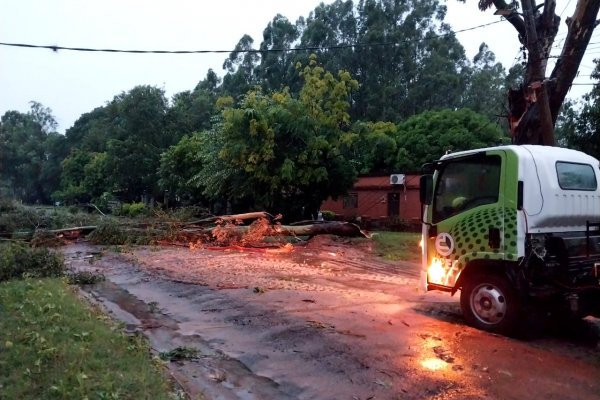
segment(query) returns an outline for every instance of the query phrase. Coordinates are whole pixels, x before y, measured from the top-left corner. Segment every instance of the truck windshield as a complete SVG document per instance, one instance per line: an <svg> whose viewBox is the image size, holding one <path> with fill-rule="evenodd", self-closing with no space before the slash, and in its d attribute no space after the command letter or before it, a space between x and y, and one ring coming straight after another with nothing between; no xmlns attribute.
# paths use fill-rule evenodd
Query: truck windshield
<svg viewBox="0 0 600 400"><path fill-rule="evenodd" d="M448 162L444 164L438 175L433 202L432 222L435 223L472 208L486 204L492 204L498 202L501 160L500 156L477 156Z"/></svg>

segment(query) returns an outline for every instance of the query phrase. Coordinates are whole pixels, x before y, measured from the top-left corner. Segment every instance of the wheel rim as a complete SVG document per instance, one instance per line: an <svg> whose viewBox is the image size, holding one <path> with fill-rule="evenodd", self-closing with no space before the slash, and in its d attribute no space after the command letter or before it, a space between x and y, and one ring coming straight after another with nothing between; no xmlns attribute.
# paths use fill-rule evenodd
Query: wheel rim
<svg viewBox="0 0 600 400"><path fill-rule="evenodd" d="M484 283L475 287L471 293L470 300L471 309L475 317L482 323L492 325L500 323L505 316L507 307L505 296L499 288L489 283Z"/></svg>

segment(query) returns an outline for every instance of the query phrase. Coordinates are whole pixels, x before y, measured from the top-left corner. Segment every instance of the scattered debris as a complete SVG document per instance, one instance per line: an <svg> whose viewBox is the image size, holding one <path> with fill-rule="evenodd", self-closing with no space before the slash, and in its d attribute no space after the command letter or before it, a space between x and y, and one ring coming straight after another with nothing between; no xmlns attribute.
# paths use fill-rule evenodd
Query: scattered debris
<svg viewBox="0 0 600 400"><path fill-rule="evenodd" d="M391 382L387 382L380 379L378 379L374 381L374 383L383 387L387 389L389 389L392 387L392 383Z"/></svg>
<svg viewBox="0 0 600 400"><path fill-rule="evenodd" d="M67 274L67 279L69 284L75 284L80 285L93 284L107 280L104 275L100 273L89 271L80 271Z"/></svg>
<svg viewBox="0 0 600 400"><path fill-rule="evenodd" d="M334 328L334 326L327 324L314 320L308 320L307 322L310 327L318 329Z"/></svg>
<svg viewBox="0 0 600 400"><path fill-rule="evenodd" d="M498 370L498 373L508 376L508 377L512 377L513 375L512 373L506 370Z"/></svg>
<svg viewBox="0 0 600 400"><path fill-rule="evenodd" d="M159 357L164 360L170 361L174 361L187 360L198 358L200 353L198 349L187 347L179 346L167 352L160 352Z"/></svg>
<svg viewBox="0 0 600 400"><path fill-rule="evenodd" d="M433 348L434 352L437 356L439 358L444 361L448 363L453 363L455 359L448 350L445 349L440 346L437 346Z"/></svg>
<svg viewBox="0 0 600 400"><path fill-rule="evenodd" d="M355 333L349 330L336 330L335 332L339 334L341 334L355 337L360 338L366 338L366 335L362 334Z"/></svg>

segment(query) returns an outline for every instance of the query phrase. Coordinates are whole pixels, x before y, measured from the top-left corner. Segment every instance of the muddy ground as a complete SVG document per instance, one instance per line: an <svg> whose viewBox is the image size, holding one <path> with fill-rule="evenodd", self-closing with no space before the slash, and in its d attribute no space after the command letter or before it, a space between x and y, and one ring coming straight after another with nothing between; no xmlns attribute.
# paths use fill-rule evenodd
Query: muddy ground
<svg viewBox="0 0 600 400"><path fill-rule="evenodd" d="M444 293L418 291L419 265L406 262L385 262L371 255L368 242L359 245L322 236L289 252L276 254L167 247L146 247L115 251L82 243L62 248L70 265L75 270L95 270L107 276L105 282L83 287L90 299L100 303L115 317L123 321L128 332L146 335L155 351L162 352L181 346L197 348L200 354L196 359L168 363L171 373L193 399L466 399L600 399L600 354L598 320L589 319L567 326L557 326L544 320L530 322L528 340L518 340L484 333L466 326L460 314L457 298Z"/></svg>

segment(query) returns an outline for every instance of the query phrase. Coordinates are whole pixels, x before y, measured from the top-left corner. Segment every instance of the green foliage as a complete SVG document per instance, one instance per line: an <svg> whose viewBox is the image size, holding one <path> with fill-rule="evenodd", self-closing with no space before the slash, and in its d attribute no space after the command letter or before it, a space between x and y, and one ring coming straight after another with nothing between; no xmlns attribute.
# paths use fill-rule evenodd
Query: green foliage
<svg viewBox="0 0 600 400"><path fill-rule="evenodd" d="M466 86L466 90L463 96L462 107L471 109L476 112L487 116L490 120L494 120L504 112L504 106L506 102L506 74L502 64L497 62L494 54L484 42L479 46L479 51L473 60L473 65L470 70L470 78Z"/></svg>
<svg viewBox="0 0 600 400"><path fill-rule="evenodd" d="M581 150L597 158L600 158L600 85L598 82L600 79L600 60L596 60L596 66L591 75L597 82L591 91L584 98L585 102L579 104L568 102L564 104L557 122L557 135L560 145Z"/></svg>
<svg viewBox="0 0 600 400"><path fill-rule="evenodd" d="M318 56L325 69L331 71L346 70L360 81L361 89L351 91L352 105L349 111L353 118L369 121L389 121L398 122L413 115L429 110L464 107L474 104L471 94L476 90L478 96L493 100L505 93L504 87L497 87L496 80L502 81L505 72L500 64L491 65L488 61L494 54L486 49L486 59L478 58L472 64L466 59L464 50L449 26L443 22L446 11L445 4L434 0L410 0L401 2L385 0L373 0L357 2L339 0L326 4L320 4L305 18L301 17L294 25L278 14L265 28L260 49L290 48L298 41L300 46L315 48L341 46L334 51L322 50ZM225 63L229 71L224 78L228 94L241 95L257 85L268 91L278 91L287 86L294 95L301 90L302 84L289 68L297 62L308 63L308 55L302 53L292 54L285 52L265 52L246 56L233 53ZM253 39L245 34L236 48L243 51L252 48ZM489 116L499 105L490 110L487 103L477 105L482 112ZM486 78L491 78L489 87L484 85ZM380 45L383 43L397 43L393 46ZM361 46L348 46L357 43Z"/></svg>
<svg viewBox="0 0 600 400"><path fill-rule="evenodd" d="M56 123L49 109L36 102L31 102L31 111L26 114L15 111L7 111L0 120L0 196L5 195L30 203L49 203L51 194L58 187L60 168L60 162L65 155L64 137L55 133Z"/></svg>
<svg viewBox="0 0 600 400"><path fill-rule="evenodd" d="M336 218L336 213L332 211L326 210L321 210L321 212L322 216L325 221L334 221Z"/></svg>
<svg viewBox="0 0 600 400"><path fill-rule="evenodd" d="M492 146L508 142L508 138L503 133L497 124L493 123L483 116L467 109L432 111L423 113L415 116L398 125L397 142L399 148L395 165L397 171L418 172L423 164L439 158L448 151L457 151Z"/></svg>
<svg viewBox="0 0 600 400"><path fill-rule="evenodd" d="M396 125L424 112L445 109L469 108L494 119L504 99L506 85L515 85L523 69L515 65L508 74L485 43L471 63L465 57L464 50L445 22L445 5L437 0L372 0L356 2L337 0L328 4L320 4L307 16L293 23L278 14L266 25L258 48L251 37L245 34L223 64L227 72L222 82L212 69L193 89L175 94L169 104L163 89L144 85L116 95L109 103L82 115L63 137L55 132L56 124L49 109L34 101L28 114L7 111L0 122L0 194L32 203L58 201L68 204L95 202L105 193L113 194L122 201L131 202L145 198L166 199L183 204L210 203L225 210L227 202L241 210L272 205L275 209L295 197L294 214L312 208L327 184L332 188L330 195L339 195L357 170L360 174L387 173L407 163L397 161L419 149L398 142ZM289 48L297 45L314 48L340 46L334 51L318 51L319 66L312 54L269 50ZM306 194L307 187L322 186L314 197ZM304 148L304 154L295 154L294 147ZM288 192L280 197L276 193L281 189ZM239 159L246 154L252 158L245 161ZM277 168L270 177L267 168ZM245 132L245 138L232 132ZM342 176L339 184L332 178ZM397 43L392 47L381 43Z"/></svg>
<svg viewBox="0 0 600 400"><path fill-rule="evenodd" d="M399 144L396 142L397 134L397 128L395 124L387 122L359 122L353 125L352 134L346 136L347 151L355 163L360 174L374 174L372 173L385 174L392 173L398 151Z"/></svg>
<svg viewBox="0 0 600 400"><path fill-rule="evenodd" d="M58 277L63 274L65 267L64 262L61 256L45 248L31 248L23 244L11 243L0 243L0 282L12 279L17 279L25 277Z"/></svg>
<svg viewBox="0 0 600 400"><path fill-rule="evenodd" d="M185 136L176 144L170 147L161 156L161 160L159 174L160 178L159 185L162 190L169 190L169 195L179 197L183 203L188 203L203 202L205 198L202 193L204 188L200 185L193 178L203 166L202 156L207 144L205 139L206 135L195 133L191 136Z"/></svg>
<svg viewBox="0 0 600 400"><path fill-rule="evenodd" d="M105 275L89 271L77 271L79 272L67 273L67 282L70 284L83 285L90 284L94 284L100 282L105 281Z"/></svg>
<svg viewBox="0 0 600 400"><path fill-rule="evenodd" d="M83 115L66 134L71 150L70 154L63 163L63 174L61 178L61 190L55 194L55 198L71 203L76 202L87 202L103 193L116 191L123 200L131 201L138 200L144 195L158 194L157 180L157 168L161 152L176 141L182 135L166 133L177 129L178 112L174 111L167 119L168 102L162 89L149 86L137 86L128 92L115 96L113 100L105 106ZM177 105L183 108L187 106Z"/></svg>
<svg viewBox="0 0 600 400"><path fill-rule="evenodd" d="M144 203L139 202L137 203L126 203L122 204L119 214L123 216L135 217L139 216L146 211L146 208Z"/></svg>
<svg viewBox="0 0 600 400"><path fill-rule="evenodd" d="M45 226L48 224L48 220L36 212L36 210L30 207L26 207L13 203L9 207L8 204L4 210L0 212L0 232L13 232L19 230L25 230L29 231L34 229L39 226Z"/></svg>
<svg viewBox="0 0 600 400"><path fill-rule="evenodd" d="M210 128L211 122L211 118L216 112L216 108L215 103L221 91L220 84L220 79L212 69L209 69L204 80L200 81L193 91L185 91L174 95L172 99L172 106L168 109L165 117L166 123L165 129L167 134L175 139L179 139L184 135Z"/></svg>
<svg viewBox="0 0 600 400"><path fill-rule="evenodd" d="M110 245L123 245L128 243L128 236L121 228L118 224L113 221L107 221L98 225L97 228L88 235L88 239L91 243L95 244Z"/></svg>
<svg viewBox="0 0 600 400"><path fill-rule="evenodd" d="M79 209L72 210L62 207L40 207L24 206L13 202L10 207L4 211L0 211L0 232L6 232L13 233L19 231L33 232L35 230L41 230L58 229L73 226L95 225L99 218L97 214L91 214L83 212Z"/></svg>
<svg viewBox="0 0 600 400"><path fill-rule="evenodd" d="M8 399L134 399L170 399L168 382L156 364L151 361L148 346L140 337L127 337L99 311L85 306L63 280L52 279L48 280L28 280L0 283L0 337L4 338L0 344L0 397Z"/></svg>
<svg viewBox="0 0 600 400"><path fill-rule="evenodd" d="M212 131L205 132L197 140L207 145L202 146L202 168L191 181L204 188L204 194L214 199L221 196L236 204L242 204L251 209L265 209L284 214L284 218L296 218L315 213L322 201L329 195L338 196L350 188L357 172L342 152L343 140L346 133L342 127L350 127L348 95L359 85L347 72L340 71L336 77L317 64L316 57L311 57L309 65L303 68L299 66L300 75L305 83L298 97L294 98L287 89L267 95L257 90L249 92L236 107L224 108L222 118Z"/></svg>
<svg viewBox="0 0 600 400"><path fill-rule="evenodd" d="M108 177L107 154L103 153L88 152L80 149L75 149L62 161L61 189L53 194L53 198L66 204L86 203L101 195L111 188Z"/></svg>
<svg viewBox="0 0 600 400"><path fill-rule="evenodd" d="M173 232L155 231L151 228L141 229L135 229L128 223L124 226L113 220L106 220L97 225L96 229L89 234L87 238L90 242L94 244L111 246L126 245L147 245L155 243L158 240L172 235Z"/></svg>

